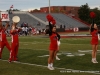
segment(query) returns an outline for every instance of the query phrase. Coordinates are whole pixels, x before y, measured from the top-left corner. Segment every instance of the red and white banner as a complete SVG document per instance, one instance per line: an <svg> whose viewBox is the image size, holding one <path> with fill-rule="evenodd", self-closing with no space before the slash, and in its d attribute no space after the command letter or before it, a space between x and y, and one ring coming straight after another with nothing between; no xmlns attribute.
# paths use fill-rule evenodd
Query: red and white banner
<svg viewBox="0 0 100 75"><path fill-rule="evenodd" d="M77 27L75 28L73 28L74 33L75 32L78 32L79 30L79 28Z"/></svg>
<svg viewBox="0 0 100 75"><path fill-rule="evenodd" d="M1 17L2 21L9 21L10 20L9 17L9 13L7 12L1 12Z"/></svg>

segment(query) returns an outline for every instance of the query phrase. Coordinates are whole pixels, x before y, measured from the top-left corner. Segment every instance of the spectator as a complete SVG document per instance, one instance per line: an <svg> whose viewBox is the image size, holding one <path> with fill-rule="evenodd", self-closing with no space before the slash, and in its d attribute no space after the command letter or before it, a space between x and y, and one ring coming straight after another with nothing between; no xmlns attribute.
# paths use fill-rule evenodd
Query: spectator
<svg viewBox="0 0 100 75"><path fill-rule="evenodd" d="M27 37L28 33L28 27L25 27L25 34Z"/></svg>
<svg viewBox="0 0 100 75"><path fill-rule="evenodd" d="M62 29L62 25L60 25L61 30Z"/></svg>
<svg viewBox="0 0 100 75"><path fill-rule="evenodd" d="M66 26L64 24L64 29L66 29Z"/></svg>
<svg viewBox="0 0 100 75"><path fill-rule="evenodd" d="M22 33L25 37L25 27L22 27Z"/></svg>
<svg viewBox="0 0 100 75"><path fill-rule="evenodd" d="M32 29L31 25L29 28L29 35L31 35Z"/></svg>

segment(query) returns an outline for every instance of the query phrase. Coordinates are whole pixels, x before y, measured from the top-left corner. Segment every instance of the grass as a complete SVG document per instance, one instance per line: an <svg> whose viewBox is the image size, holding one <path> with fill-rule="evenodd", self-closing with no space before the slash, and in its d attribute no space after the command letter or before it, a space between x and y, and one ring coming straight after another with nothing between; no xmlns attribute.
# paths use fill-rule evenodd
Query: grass
<svg viewBox="0 0 100 75"><path fill-rule="evenodd" d="M60 34L90 34L89 31L84 31L86 32L81 31L83 32L71 32L67 33L69 32L63 33Z"/></svg>
<svg viewBox="0 0 100 75"><path fill-rule="evenodd" d="M76 55L77 54L79 54L78 50L91 50L90 39L91 38L65 38L63 39L62 37L61 42L60 51L61 55L59 56L61 59L61 61L55 61L54 63L54 67L61 68L71 69L85 71L99 71L100 69L100 64L92 64L91 61L91 53L86 53L85 56L81 56L81 57ZM47 66L47 61L48 57L37 57L39 56L46 55L50 54L48 52L49 42L49 38L32 37L28 37L30 36L26 37L20 37L20 44L18 57L20 62L25 63L35 64L40 65ZM68 75L66 74L71 75L93 75L95 74L87 73L81 73L77 72L79 73L69 72L68 74L67 70L57 69L56 69L53 71L48 70L46 67L42 67L38 66L29 65L17 63L11 62L13 63L7 63L9 62L0 60L0 75ZM4 47L2 58L4 60L8 60L9 56L9 51L5 48ZM73 54L76 56L74 57L67 57L66 54L67 53L69 52ZM98 51L97 59L99 63L100 61L99 56L100 58L100 54ZM9 41L11 41L11 38L8 38Z"/></svg>

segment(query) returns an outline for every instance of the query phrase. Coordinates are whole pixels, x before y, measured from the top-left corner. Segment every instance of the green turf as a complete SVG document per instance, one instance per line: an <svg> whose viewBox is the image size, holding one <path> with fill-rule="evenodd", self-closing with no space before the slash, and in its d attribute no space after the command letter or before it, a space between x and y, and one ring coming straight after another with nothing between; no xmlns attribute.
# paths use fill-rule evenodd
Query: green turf
<svg viewBox="0 0 100 75"><path fill-rule="evenodd" d="M65 53L70 52L73 54L75 54L79 53L78 50L91 50L90 39L91 38L67 38L63 39L62 37L61 42L60 52L58 52L62 54L59 56L61 59L61 61L55 61L54 63L54 67L57 67L54 71L50 71L45 67L31 65L16 63L12 62L14 63L9 63L6 61L4 61L0 60L0 75L93 75L95 74L87 73L73 73L72 71L68 73L68 71L63 69L64 70L58 69L57 68L62 68L78 70L85 71L100 71L100 64L95 64L91 63L91 53L86 53L86 55L84 56L67 57ZM18 57L20 62L25 63L35 64L40 65L47 66L47 61L48 57L37 57L39 56L46 55L50 54L48 52L49 42L49 38L32 37L20 37L20 44ZM9 51L5 48L4 47L2 58L4 60L8 60L9 56ZM98 51L97 59L99 63L100 61L99 56L100 58L100 54ZM12 38L8 38L9 42L11 39Z"/></svg>

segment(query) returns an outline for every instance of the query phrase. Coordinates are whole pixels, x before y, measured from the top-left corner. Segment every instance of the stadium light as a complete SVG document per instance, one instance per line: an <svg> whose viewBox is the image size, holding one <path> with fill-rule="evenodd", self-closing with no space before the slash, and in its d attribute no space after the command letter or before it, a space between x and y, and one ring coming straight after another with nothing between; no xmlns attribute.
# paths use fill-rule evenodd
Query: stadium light
<svg viewBox="0 0 100 75"><path fill-rule="evenodd" d="M51 13L50 8L50 0L49 1L49 15Z"/></svg>

